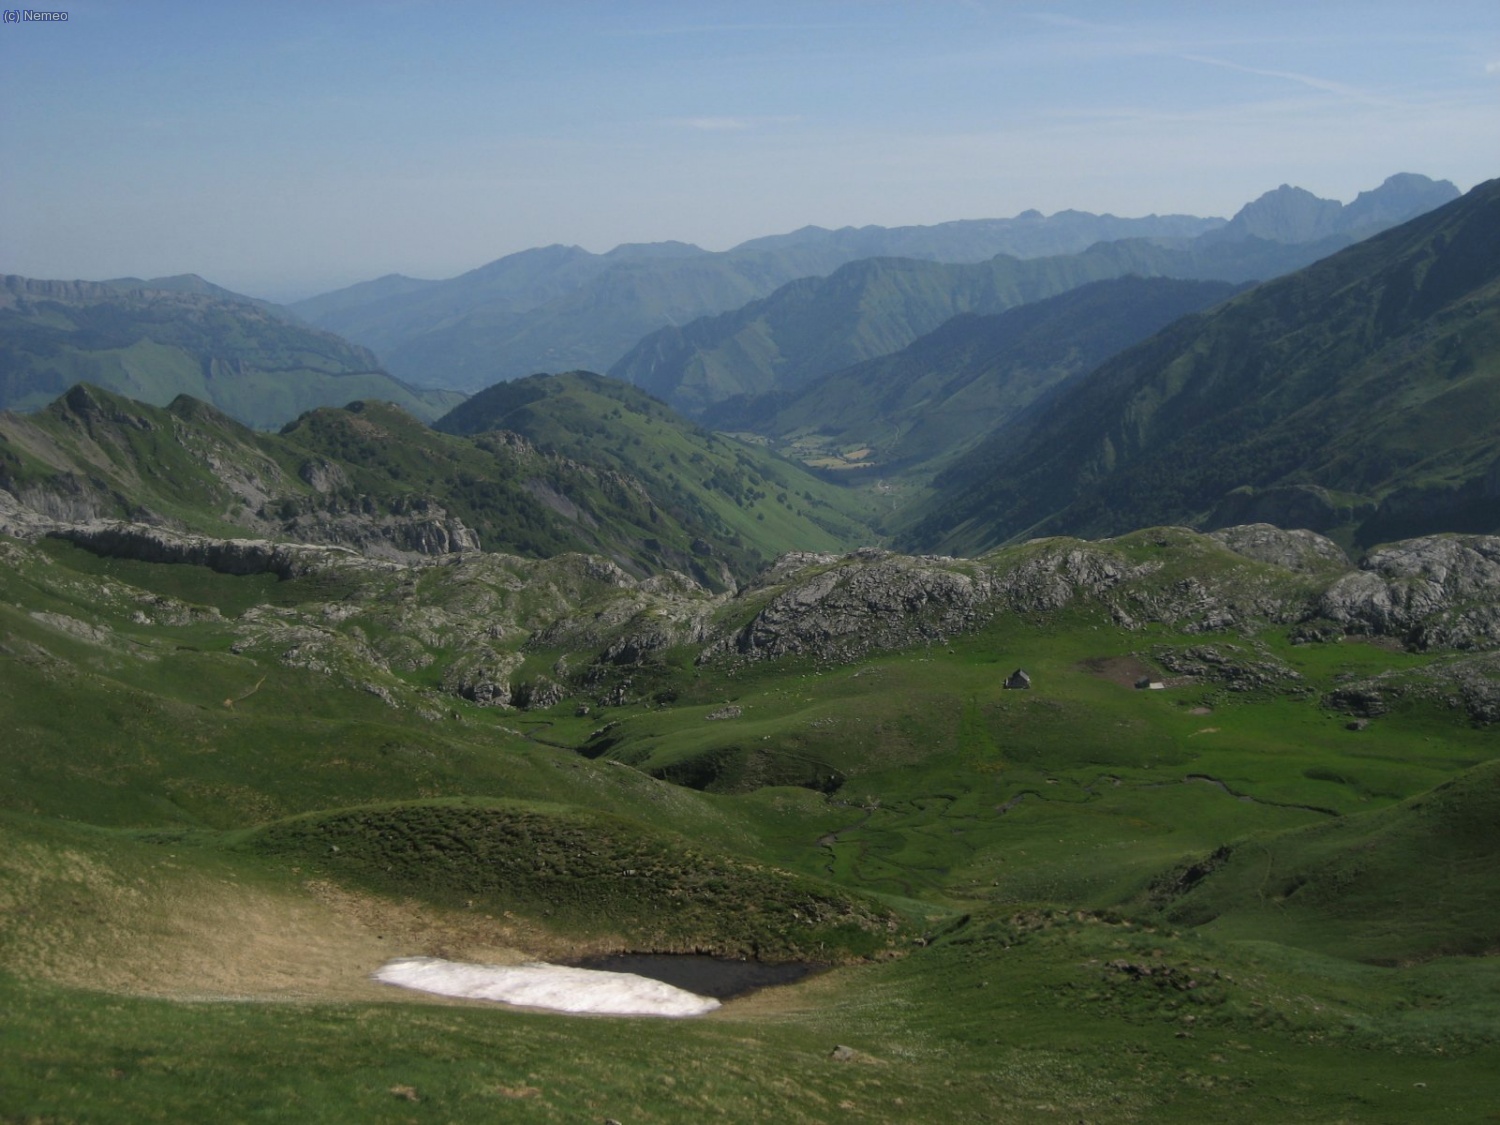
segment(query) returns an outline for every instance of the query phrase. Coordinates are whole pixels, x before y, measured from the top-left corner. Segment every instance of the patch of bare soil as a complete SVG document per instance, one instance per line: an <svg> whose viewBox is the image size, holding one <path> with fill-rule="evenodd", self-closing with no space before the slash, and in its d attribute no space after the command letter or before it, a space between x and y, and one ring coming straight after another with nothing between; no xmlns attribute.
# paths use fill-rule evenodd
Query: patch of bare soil
<svg viewBox="0 0 1500 1125"><path fill-rule="evenodd" d="M846 966L808 977L793 983L764 989L725 1001L724 1007L706 1018L729 1017L739 1020L782 1020L789 1016L811 1016L827 1008L836 996L843 996L849 974L860 972L858 967Z"/></svg>
<svg viewBox="0 0 1500 1125"><path fill-rule="evenodd" d="M1125 656L1104 656L1087 658L1079 662L1078 667L1082 670L1121 686L1132 687L1140 680L1146 678L1161 679L1161 673L1149 666L1133 654Z"/></svg>
<svg viewBox="0 0 1500 1125"><path fill-rule="evenodd" d="M561 960L617 950L619 944L571 942L523 919L437 909L421 903L381 899L317 880L283 887L249 884L230 870L188 870L168 859L143 872L122 873L98 855L21 845L0 859L0 939L12 971L75 987L180 1000L374 1000L434 1003L471 1003L392 988L371 979L370 974L393 957L428 956L506 965L539 959Z"/></svg>

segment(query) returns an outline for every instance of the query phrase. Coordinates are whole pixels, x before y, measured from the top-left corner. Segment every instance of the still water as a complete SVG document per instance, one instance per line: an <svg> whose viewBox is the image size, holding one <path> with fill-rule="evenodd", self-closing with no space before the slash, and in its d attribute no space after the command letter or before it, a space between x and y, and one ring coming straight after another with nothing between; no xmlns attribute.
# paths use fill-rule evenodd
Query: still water
<svg viewBox="0 0 1500 1125"><path fill-rule="evenodd" d="M695 954L619 954L587 958L576 963L578 967L620 973L629 973L670 984L698 995L722 1000L744 995L766 987L789 984L826 970L829 966L810 963L764 963L755 961L727 959Z"/></svg>

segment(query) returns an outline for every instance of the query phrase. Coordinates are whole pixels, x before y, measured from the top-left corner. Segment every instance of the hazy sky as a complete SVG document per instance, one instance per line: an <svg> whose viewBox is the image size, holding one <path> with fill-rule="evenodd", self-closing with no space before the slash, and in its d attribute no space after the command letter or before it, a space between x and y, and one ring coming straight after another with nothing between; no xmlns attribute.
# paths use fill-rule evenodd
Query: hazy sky
<svg viewBox="0 0 1500 1125"><path fill-rule="evenodd" d="M1346 202L1398 170L1451 179L1463 190L1500 172L1500 4L1493 0L1236 2L937 2L660 3L272 2L58 2L67 22L0 24L0 271L69 279L194 272L241 291L285 300L390 272L446 277L525 247L564 241L600 252L620 242L682 239L712 249L805 225L912 224L1070 208L1127 215L1174 212L1228 216L1249 199L1285 181Z"/></svg>

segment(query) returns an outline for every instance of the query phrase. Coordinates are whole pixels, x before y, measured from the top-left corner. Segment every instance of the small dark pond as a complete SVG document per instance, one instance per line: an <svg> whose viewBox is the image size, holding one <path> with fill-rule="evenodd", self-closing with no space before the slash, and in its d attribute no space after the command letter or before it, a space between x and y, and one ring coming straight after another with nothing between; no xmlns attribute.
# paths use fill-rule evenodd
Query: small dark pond
<svg viewBox="0 0 1500 1125"><path fill-rule="evenodd" d="M664 982L699 995L722 1000L740 996L768 987L789 984L826 970L829 966L809 963L784 963L774 964L721 958L695 954L619 954L587 958L576 963L577 967L596 970L629 973Z"/></svg>

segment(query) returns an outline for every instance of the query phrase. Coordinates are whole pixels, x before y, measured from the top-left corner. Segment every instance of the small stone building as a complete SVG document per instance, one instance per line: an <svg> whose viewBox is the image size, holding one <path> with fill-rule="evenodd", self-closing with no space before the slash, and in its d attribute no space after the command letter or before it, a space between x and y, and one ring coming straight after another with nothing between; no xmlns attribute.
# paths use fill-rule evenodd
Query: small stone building
<svg viewBox="0 0 1500 1125"><path fill-rule="evenodd" d="M1032 685L1031 678L1025 670L1017 668L1004 682L1005 689L1020 690L1030 689Z"/></svg>

